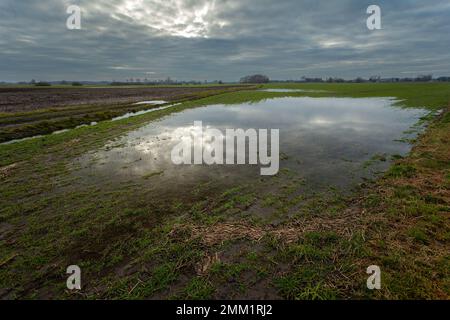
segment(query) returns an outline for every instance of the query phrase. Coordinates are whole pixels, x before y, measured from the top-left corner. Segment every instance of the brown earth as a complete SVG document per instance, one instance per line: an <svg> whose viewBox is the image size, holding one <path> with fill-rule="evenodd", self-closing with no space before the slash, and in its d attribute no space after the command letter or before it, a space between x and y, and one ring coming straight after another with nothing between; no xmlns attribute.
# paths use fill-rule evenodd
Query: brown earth
<svg viewBox="0 0 450 320"><path fill-rule="evenodd" d="M165 100L169 101L192 97L198 93L203 92L222 90L231 90L241 88L243 86L225 86L183 87L117 87L95 88L91 87L79 88L38 88L34 87L24 88L0 88L0 112L25 112L45 108L57 108L59 107L88 104L108 104L129 103L147 100Z"/></svg>
<svg viewBox="0 0 450 320"><path fill-rule="evenodd" d="M115 86L107 87L87 87L79 88L71 87L59 88L22 87L0 88L0 143L15 139L47 134L60 130L73 128L79 125L111 119L129 112L135 112L151 108L149 105L138 105L134 104L141 101L162 100L171 103L197 99L233 91L253 89L256 87L239 85L225 85L223 86L201 86L191 87L187 86L167 87L119 87Z"/></svg>

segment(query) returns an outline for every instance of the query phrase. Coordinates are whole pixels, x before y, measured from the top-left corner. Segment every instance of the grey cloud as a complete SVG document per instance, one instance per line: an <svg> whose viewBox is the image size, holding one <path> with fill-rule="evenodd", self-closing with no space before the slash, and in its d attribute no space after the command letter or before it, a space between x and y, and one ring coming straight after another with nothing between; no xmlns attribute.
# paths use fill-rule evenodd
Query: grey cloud
<svg viewBox="0 0 450 320"><path fill-rule="evenodd" d="M331 1L319 0L170 0L75 0L71 1L51 0L3 0L0 6L0 80L14 81L35 79L58 80L121 80L127 78L163 78L168 76L179 79L220 79L228 81L236 80L247 73L260 72L279 79L296 78L303 76L329 76L352 77L379 74L383 76L410 76L428 71L438 75L450 75L449 30L450 6L447 0L416 1L412 0L376 1L382 8L383 30L370 32L366 27L366 8L374 1L348 0ZM78 4L82 9L82 30L66 30L66 7L71 4Z"/></svg>

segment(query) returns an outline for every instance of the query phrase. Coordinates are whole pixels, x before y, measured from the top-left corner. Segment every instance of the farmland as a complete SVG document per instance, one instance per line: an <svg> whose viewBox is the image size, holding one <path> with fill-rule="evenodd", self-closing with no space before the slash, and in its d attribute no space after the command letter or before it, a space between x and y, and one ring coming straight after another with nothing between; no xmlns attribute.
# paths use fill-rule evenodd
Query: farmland
<svg viewBox="0 0 450 320"><path fill-rule="evenodd" d="M91 109L94 104L101 102L101 111L116 103L124 105L147 99L158 99L183 102L173 107L117 121L109 121L111 114L96 125L0 146L0 202L0 298L125 299L228 299L232 298L281 299L431 299L449 299L450 173L450 85L434 83L409 84L266 84L263 89L300 89L305 91L269 92L255 87L226 87L166 89L122 88L99 89L98 95L87 96L78 103L79 89L66 88L54 89L62 94L48 105L43 100L27 98L27 94L49 93L42 88L21 92L18 105L3 105L2 120L13 115L34 123L38 115ZM283 165L278 175L265 179L239 179L240 172L217 177L185 182L180 175L171 176L169 171L149 170L130 175L137 163L129 161L112 170L96 170L106 160L100 156L122 148L129 134L191 112L199 112L220 105L221 112L240 104L257 109L265 101L286 101L277 99L345 99L376 99L385 97L394 98L392 109L406 111L418 108L426 112L411 129L415 135L405 142L412 147L407 154L371 155L358 169L379 164L387 168L342 190L335 187L318 189L303 176L302 158L294 158L288 151L282 162L296 166ZM83 289L76 293L66 289L66 267L78 264L83 271ZM377 292L366 289L366 267L379 264L383 272L383 288ZM352 159L335 159L351 164Z"/></svg>
<svg viewBox="0 0 450 320"><path fill-rule="evenodd" d="M136 105L137 102L158 100L174 103L247 88L243 86L211 86L203 87L199 86L145 87L93 87L79 88L68 86L61 86L54 88L26 86L18 87L5 86L0 88L0 142L23 138L69 128L73 128L79 125L110 119L116 116L149 108L148 105Z"/></svg>

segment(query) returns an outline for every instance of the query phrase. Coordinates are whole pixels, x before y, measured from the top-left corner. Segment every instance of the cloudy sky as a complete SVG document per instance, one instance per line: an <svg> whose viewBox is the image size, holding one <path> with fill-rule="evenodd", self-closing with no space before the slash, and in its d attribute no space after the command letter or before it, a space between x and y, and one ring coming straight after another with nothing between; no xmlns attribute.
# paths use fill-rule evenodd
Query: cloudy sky
<svg viewBox="0 0 450 320"><path fill-rule="evenodd" d="M264 73L274 79L298 79L303 76L314 77L335 76L349 78L372 75L409 77L431 72L435 76L450 75L450 0L334 0L103 0L0 0L0 81L45 80L123 80L130 78L162 79L168 77L181 80L215 80L234 81L247 74ZM382 12L382 30L371 31L366 27L367 7L372 4L380 5ZM67 7L74 4L81 8L81 30L70 30L66 28Z"/></svg>

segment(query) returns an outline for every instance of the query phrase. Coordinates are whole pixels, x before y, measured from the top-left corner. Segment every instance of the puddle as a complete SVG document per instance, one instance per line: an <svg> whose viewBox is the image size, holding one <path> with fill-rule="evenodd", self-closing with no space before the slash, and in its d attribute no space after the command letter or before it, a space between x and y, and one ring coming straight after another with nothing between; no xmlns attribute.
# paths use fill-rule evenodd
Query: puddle
<svg viewBox="0 0 450 320"><path fill-rule="evenodd" d="M37 135L29 137L27 137L19 139L15 139L8 141L0 143L1 144L6 145L15 143L25 141L32 139L41 138L50 135L60 134L63 133L76 129L88 126L94 126L98 124L97 122L92 122L89 124L85 124L79 125L72 129L64 129L55 131L49 134L43 135Z"/></svg>
<svg viewBox="0 0 450 320"><path fill-rule="evenodd" d="M37 136L28 137L17 139L15 139L0 143L0 145L7 145L19 142L26 141L32 139L34 139L44 137L44 135L35 135Z"/></svg>
<svg viewBox="0 0 450 320"><path fill-rule="evenodd" d="M318 93L328 92L330 91L322 90L303 89L285 89L282 88L278 89L261 89L257 91L261 91L265 92L284 93L292 93L299 92L299 93L303 92Z"/></svg>
<svg viewBox="0 0 450 320"><path fill-rule="evenodd" d="M161 100L152 100L148 101L143 101L135 103L133 104L135 105L150 104L155 105L168 103L167 101Z"/></svg>
<svg viewBox="0 0 450 320"><path fill-rule="evenodd" d="M92 122L89 124L84 124L76 126L75 128L58 130L46 135L38 135L19 139L15 139L1 143L6 145L15 143L32 139L45 137L45 136L64 133L72 130L88 126L94 126L98 124L98 122ZM171 105L142 110L137 112L130 112L120 116L105 121L116 121L148 113L169 108L175 106L179 105L182 103L177 103ZM167 103L164 101L158 101L162 104Z"/></svg>
<svg viewBox="0 0 450 320"><path fill-rule="evenodd" d="M419 118L428 113L422 109L404 109L393 106L395 100L388 98L329 98L287 97L266 100L256 103L248 103L232 105L213 105L191 109L167 116L129 133L117 140L109 143L99 150L85 155L79 159L83 168L80 174L104 181L110 179L151 179L155 187L163 186L179 192L183 185L193 185L203 182L220 183L228 181L237 181L249 183L260 180L260 165L173 165L170 157L172 148L180 142L179 130L190 131L196 121L202 121L204 128L209 126L223 131L227 128L280 129L280 172L293 171L305 179L311 188L321 185L348 188L379 171L387 169L389 165L389 155L406 155L411 147L408 143L397 141L405 136L404 132L417 122ZM369 168L365 164L377 155L384 155L387 161L373 161Z"/></svg>
<svg viewBox="0 0 450 320"><path fill-rule="evenodd" d="M165 109L176 106L181 104L182 103L177 103L167 106L159 107L150 109L142 110L140 111L127 113L121 116L116 117L111 119L111 121L115 121L124 119L136 116L145 114L147 113Z"/></svg>

